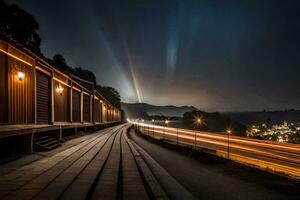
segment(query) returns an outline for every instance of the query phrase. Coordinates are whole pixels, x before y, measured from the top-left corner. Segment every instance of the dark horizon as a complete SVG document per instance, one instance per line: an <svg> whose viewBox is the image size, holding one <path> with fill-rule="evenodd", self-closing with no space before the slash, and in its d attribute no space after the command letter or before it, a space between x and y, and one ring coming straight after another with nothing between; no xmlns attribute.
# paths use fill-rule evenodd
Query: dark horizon
<svg viewBox="0 0 300 200"><path fill-rule="evenodd" d="M181 105L194 106L201 110L226 112L235 111L250 111L300 109L299 76L300 29L298 9L300 4L295 1L229 1L225 3L218 1L163 1L149 0L139 1L133 0L125 2L119 1L103 1L75 2L71 3L56 1L42 1L44 2L11 0L4 2L15 3L33 15L40 24L40 33L42 40L41 50L49 58L58 53L62 54L70 65L76 67L81 66L93 71L97 77L99 84L110 85L119 91L124 102L145 102L156 105Z"/></svg>
<svg viewBox="0 0 300 200"><path fill-rule="evenodd" d="M288 108L286 109L282 109L266 110L267 109L259 110L247 110L233 111L235 110L229 111L217 111L219 110L213 111L208 111L206 112L211 112L211 113L215 112L226 113L244 113L251 112L249 113L256 112L278 112L295 111L300 111L300 109ZM169 106L182 107L194 107L198 110L201 111L207 111L202 109L192 105L180 105L166 104L162 105L152 104L145 102L123 102L123 101L120 103L131 104L146 104L154 106L165 107Z"/></svg>

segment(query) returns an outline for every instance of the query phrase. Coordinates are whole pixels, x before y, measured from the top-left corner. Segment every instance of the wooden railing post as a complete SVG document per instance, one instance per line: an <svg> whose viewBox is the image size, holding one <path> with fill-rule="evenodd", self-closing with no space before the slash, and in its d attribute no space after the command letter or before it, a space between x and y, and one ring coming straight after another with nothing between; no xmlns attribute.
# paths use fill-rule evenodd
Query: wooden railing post
<svg viewBox="0 0 300 200"><path fill-rule="evenodd" d="M177 130L177 135L176 133L177 137L177 146L178 144L178 127Z"/></svg>
<svg viewBox="0 0 300 200"><path fill-rule="evenodd" d="M80 122L83 123L83 92L81 89L81 93L80 96L81 94L80 99Z"/></svg>
<svg viewBox="0 0 300 200"><path fill-rule="evenodd" d="M72 97L73 87L72 89L73 85L73 82L71 82L70 93L70 120L71 124L73 121L73 108L72 110L73 106L72 108L73 101Z"/></svg>
<svg viewBox="0 0 300 200"><path fill-rule="evenodd" d="M33 63L34 71L34 121L36 125L37 123L37 86L36 71L36 62L34 59L34 65Z"/></svg>
<svg viewBox="0 0 300 200"><path fill-rule="evenodd" d="M54 100L54 79L53 81L54 76L54 72L52 70L51 77L51 123L54 124L55 118L54 105L55 107Z"/></svg>
<svg viewBox="0 0 300 200"><path fill-rule="evenodd" d="M195 133L195 142L194 147L196 151L196 144L197 146L196 141L196 130Z"/></svg>

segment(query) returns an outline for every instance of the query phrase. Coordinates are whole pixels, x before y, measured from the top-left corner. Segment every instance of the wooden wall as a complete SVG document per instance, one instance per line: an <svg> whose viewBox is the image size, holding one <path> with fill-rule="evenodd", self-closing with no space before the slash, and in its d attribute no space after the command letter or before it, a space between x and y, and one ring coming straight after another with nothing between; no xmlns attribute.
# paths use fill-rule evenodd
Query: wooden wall
<svg viewBox="0 0 300 200"><path fill-rule="evenodd" d="M86 122L90 122L90 96L85 94L83 96L83 121Z"/></svg>
<svg viewBox="0 0 300 200"><path fill-rule="evenodd" d="M100 109L99 108L99 100L98 99L94 99L94 108L93 106L94 112L93 111L94 115L94 120L93 118L94 122L99 122Z"/></svg>
<svg viewBox="0 0 300 200"><path fill-rule="evenodd" d="M34 73L34 68L23 63L11 57L8 57L8 123L13 124L26 124L35 122L34 115L35 112L34 107L35 94L34 90L35 86ZM24 80L19 80L16 74L20 71L26 75L25 76Z"/></svg>
<svg viewBox="0 0 300 200"><path fill-rule="evenodd" d="M2 97L0 102L0 111L1 109L0 116L0 124L4 123L8 123L8 108L7 110L8 99L3 97L7 97L7 58L5 53L0 52L0 97Z"/></svg>
<svg viewBox="0 0 300 200"><path fill-rule="evenodd" d="M36 107L37 111L36 110L37 118L37 123L42 124L49 124L51 119L51 77L48 75L38 70L36 70L36 93L38 100L36 103Z"/></svg>
<svg viewBox="0 0 300 200"><path fill-rule="evenodd" d="M107 111L106 104L104 101L102 104L102 122L106 122L107 120L106 116L108 115L106 115Z"/></svg>
<svg viewBox="0 0 300 200"><path fill-rule="evenodd" d="M54 121L57 122L70 122L70 88L54 80L53 86L54 93L53 91L54 97ZM57 92L57 89L59 86L64 88L62 93Z"/></svg>
<svg viewBox="0 0 300 200"><path fill-rule="evenodd" d="M108 105L108 109L106 110L108 110L107 115L107 121L111 121L111 109L110 105Z"/></svg>
<svg viewBox="0 0 300 200"><path fill-rule="evenodd" d="M80 122L81 120L81 93L75 90L72 90L72 122Z"/></svg>

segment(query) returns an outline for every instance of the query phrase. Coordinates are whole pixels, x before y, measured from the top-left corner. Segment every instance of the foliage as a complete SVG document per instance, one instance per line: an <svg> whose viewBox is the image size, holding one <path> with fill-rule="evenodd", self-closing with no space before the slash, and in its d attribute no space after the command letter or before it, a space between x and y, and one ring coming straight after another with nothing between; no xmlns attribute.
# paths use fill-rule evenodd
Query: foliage
<svg viewBox="0 0 300 200"><path fill-rule="evenodd" d="M17 41L27 48L31 50L36 53L40 53L40 49L41 39L38 33L39 27L38 23L33 16L25 11L14 4L8 5L4 1L0 1L0 33L4 36Z"/></svg>
<svg viewBox="0 0 300 200"><path fill-rule="evenodd" d="M66 73L73 73L74 69L72 67L68 66L64 57L60 54L56 54L55 56L54 54L52 61L55 67L57 67L62 71Z"/></svg>
<svg viewBox="0 0 300 200"><path fill-rule="evenodd" d="M65 58L60 54L55 54L57 55L53 56L52 62L54 66L58 68L62 71L68 74L73 74L83 79L91 82L95 85L97 84L97 80L95 75L92 71L78 67L74 68L68 65Z"/></svg>
<svg viewBox="0 0 300 200"><path fill-rule="evenodd" d="M116 107L120 109L121 107L120 95L118 91L111 87L107 86L98 86L100 85L96 86L96 88L100 94L101 94L108 100Z"/></svg>
<svg viewBox="0 0 300 200"><path fill-rule="evenodd" d="M73 74L83 79L91 82L94 83L95 86L97 82L95 74L91 71L86 69L84 69L80 67L76 67L73 72Z"/></svg>

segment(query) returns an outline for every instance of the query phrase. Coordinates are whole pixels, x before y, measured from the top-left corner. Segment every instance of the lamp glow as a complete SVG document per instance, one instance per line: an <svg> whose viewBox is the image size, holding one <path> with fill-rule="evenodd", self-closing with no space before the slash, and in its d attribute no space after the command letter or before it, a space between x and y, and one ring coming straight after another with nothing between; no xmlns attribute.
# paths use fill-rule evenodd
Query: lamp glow
<svg viewBox="0 0 300 200"><path fill-rule="evenodd" d="M195 115L193 119L193 125L196 127L200 127L204 125L206 125L204 117L201 115Z"/></svg>
<svg viewBox="0 0 300 200"><path fill-rule="evenodd" d="M24 79L25 75L23 72L19 71L17 74L17 76L20 81Z"/></svg>
<svg viewBox="0 0 300 200"><path fill-rule="evenodd" d="M56 89L57 93L59 93L62 97L62 94L64 89L60 84Z"/></svg>

